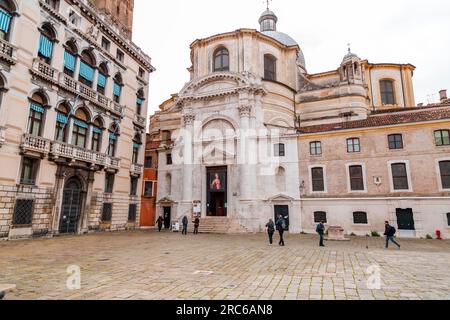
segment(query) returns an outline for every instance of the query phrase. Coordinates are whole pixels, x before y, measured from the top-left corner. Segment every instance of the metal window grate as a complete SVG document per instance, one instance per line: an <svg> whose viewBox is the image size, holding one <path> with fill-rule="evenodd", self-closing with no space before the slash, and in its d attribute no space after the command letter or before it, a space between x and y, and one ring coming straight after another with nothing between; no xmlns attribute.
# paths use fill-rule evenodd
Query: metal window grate
<svg viewBox="0 0 450 320"><path fill-rule="evenodd" d="M16 202L13 219L13 225L18 226L28 226L32 225L32 220L34 208L34 200L22 199L17 199Z"/></svg>
<svg viewBox="0 0 450 320"><path fill-rule="evenodd" d="M112 220L112 204L110 203L105 203L103 204L102 215L102 222L111 222Z"/></svg>
<svg viewBox="0 0 450 320"><path fill-rule="evenodd" d="M131 204L129 205L128 220L130 222L136 222L137 210L137 204Z"/></svg>
<svg viewBox="0 0 450 320"><path fill-rule="evenodd" d="M326 212L318 211L319 212L314 212L314 219L315 223L318 223L322 222L327 223L327 214Z"/></svg>
<svg viewBox="0 0 450 320"><path fill-rule="evenodd" d="M353 215L354 220L354 224L368 224L368 217L366 212L354 212Z"/></svg>

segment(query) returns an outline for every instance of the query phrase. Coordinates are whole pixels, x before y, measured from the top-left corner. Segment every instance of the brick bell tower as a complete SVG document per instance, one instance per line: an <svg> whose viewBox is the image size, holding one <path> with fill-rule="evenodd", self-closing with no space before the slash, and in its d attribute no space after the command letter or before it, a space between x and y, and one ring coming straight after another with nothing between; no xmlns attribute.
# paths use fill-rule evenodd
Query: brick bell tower
<svg viewBox="0 0 450 320"><path fill-rule="evenodd" d="M127 36L131 39L132 35L133 18L134 6L134 0L91 0L91 3L107 16L111 21L113 23L119 26Z"/></svg>

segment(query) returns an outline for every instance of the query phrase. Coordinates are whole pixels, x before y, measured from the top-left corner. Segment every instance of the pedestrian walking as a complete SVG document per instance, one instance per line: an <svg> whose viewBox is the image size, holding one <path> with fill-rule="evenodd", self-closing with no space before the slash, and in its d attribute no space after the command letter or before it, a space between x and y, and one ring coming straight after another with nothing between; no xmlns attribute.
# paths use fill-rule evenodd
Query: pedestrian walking
<svg viewBox="0 0 450 320"><path fill-rule="evenodd" d="M391 226L388 221L385 221L385 231L384 235L386 236L386 249L390 248L389 247L389 242L391 242L395 244L398 248L399 250L401 249L401 245L396 241L394 237L397 231L396 231L395 227Z"/></svg>
<svg viewBox="0 0 450 320"><path fill-rule="evenodd" d="M320 239L319 246L321 247L325 247L324 242L325 227L325 223L326 222L322 221L317 225L316 231L319 235Z"/></svg>
<svg viewBox="0 0 450 320"><path fill-rule="evenodd" d="M281 246L285 246L284 237L284 233L286 229L286 222L283 216L281 215L279 215L276 224L276 226L279 232L280 238L279 245Z"/></svg>
<svg viewBox="0 0 450 320"><path fill-rule="evenodd" d="M275 224L273 220L271 218L268 223L266 225L267 230L269 239L269 245L272 246L273 244L273 236L275 232Z"/></svg>
<svg viewBox="0 0 450 320"><path fill-rule="evenodd" d="M187 216L184 216L182 220L183 230L182 228L182 233L183 235L187 235L188 225L188 220Z"/></svg>
<svg viewBox="0 0 450 320"><path fill-rule="evenodd" d="M199 231L200 220L198 216L197 215L194 221L194 234L197 235L198 235Z"/></svg>
<svg viewBox="0 0 450 320"><path fill-rule="evenodd" d="M158 231L161 232L163 224L164 219L163 219L162 215L160 215L157 220Z"/></svg>

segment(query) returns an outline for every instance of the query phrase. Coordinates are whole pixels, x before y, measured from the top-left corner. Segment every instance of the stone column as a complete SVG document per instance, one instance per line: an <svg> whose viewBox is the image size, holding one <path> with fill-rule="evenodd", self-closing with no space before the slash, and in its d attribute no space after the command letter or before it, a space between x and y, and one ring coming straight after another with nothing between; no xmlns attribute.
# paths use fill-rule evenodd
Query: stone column
<svg viewBox="0 0 450 320"><path fill-rule="evenodd" d="M183 149L183 164L182 162L183 170L183 201L191 203L193 201L192 197L193 181L193 147L194 149L193 140L193 126L195 119L195 114L190 112L182 116L184 120Z"/></svg>
<svg viewBox="0 0 450 320"><path fill-rule="evenodd" d="M249 142L250 116L252 108L251 105L242 105L238 107L240 118L240 133L238 147L238 163L240 174L240 196L241 200L247 200L251 197L250 172L250 163Z"/></svg>
<svg viewBox="0 0 450 320"><path fill-rule="evenodd" d="M53 194L52 211L52 224L50 232L53 236L59 234L59 228L61 212L63 197L65 174L64 167L58 165L57 172L55 176L55 185Z"/></svg>
<svg viewBox="0 0 450 320"><path fill-rule="evenodd" d="M81 220L79 233L82 234L88 233L89 229L89 219L91 212L91 206L93 190L93 186L95 177L95 173L96 172L92 171L88 173L88 184L87 189L83 214Z"/></svg>

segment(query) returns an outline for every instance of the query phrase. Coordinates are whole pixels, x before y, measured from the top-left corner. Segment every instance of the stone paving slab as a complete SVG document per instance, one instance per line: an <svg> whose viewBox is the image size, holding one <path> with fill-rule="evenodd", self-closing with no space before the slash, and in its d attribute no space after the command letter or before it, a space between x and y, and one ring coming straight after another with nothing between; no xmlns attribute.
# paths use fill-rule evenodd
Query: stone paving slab
<svg viewBox="0 0 450 320"><path fill-rule="evenodd" d="M384 250L382 238L352 238L350 242L327 242L327 248L318 248L318 238L311 236L287 235L287 247L268 246L264 235L194 235L183 236L179 234L137 231L133 232L95 234L78 237L74 236L0 243L0 283L14 283L17 288L5 297L12 300L31 299L113 300L118 299L142 300L165 299L221 299L323 300L445 299L450 301L450 242L431 240L402 240L402 250ZM380 271L380 289L367 286L370 275L367 270L371 266ZM76 289L76 283L68 272L70 266L78 267L81 273L80 289Z"/></svg>

